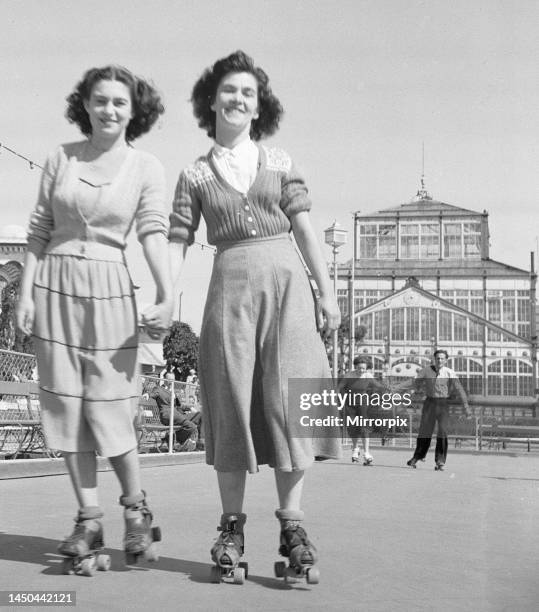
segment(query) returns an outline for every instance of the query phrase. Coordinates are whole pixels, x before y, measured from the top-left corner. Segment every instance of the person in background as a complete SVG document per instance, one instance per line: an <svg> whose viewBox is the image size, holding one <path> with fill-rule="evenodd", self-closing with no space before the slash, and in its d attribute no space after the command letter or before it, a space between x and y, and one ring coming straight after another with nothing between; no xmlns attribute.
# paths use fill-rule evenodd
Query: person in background
<svg viewBox="0 0 539 612"><path fill-rule="evenodd" d="M388 391L387 387L375 380L372 371L371 360L365 357L357 356L353 362L355 369L350 372L339 382L338 390L341 394L350 392L352 400L346 407L348 415L362 417L364 419L369 417L369 400L375 392L382 394ZM374 459L370 451L370 427L365 424L356 425L349 423L347 427L352 443L352 453L351 458L353 463L359 462L360 448L360 439L363 446L364 465L371 465Z"/></svg>
<svg viewBox="0 0 539 612"><path fill-rule="evenodd" d="M174 397L173 424L180 428L175 435L176 441L180 447L179 450L195 450L197 442L200 436L201 418L201 413L182 407L175 393ZM171 391L169 387L174 385L174 381L170 380L162 385L156 385L149 391L149 397L155 400L159 410L160 419L163 425L167 426L170 424L171 402Z"/></svg>
<svg viewBox="0 0 539 612"><path fill-rule="evenodd" d="M437 423L437 438L435 452L435 471L443 471L446 461L448 446L448 428L449 410L448 399L452 393L459 394L466 416L470 416L470 409L466 394L455 372L446 365L448 358L448 352L443 349L439 349L434 352L434 364L418 371L414 384L415 391L425 393L426 397L422 410L420 425L414 455L406 464L416 469L417 462L425 458L429 449L434 428Z"/></svg>

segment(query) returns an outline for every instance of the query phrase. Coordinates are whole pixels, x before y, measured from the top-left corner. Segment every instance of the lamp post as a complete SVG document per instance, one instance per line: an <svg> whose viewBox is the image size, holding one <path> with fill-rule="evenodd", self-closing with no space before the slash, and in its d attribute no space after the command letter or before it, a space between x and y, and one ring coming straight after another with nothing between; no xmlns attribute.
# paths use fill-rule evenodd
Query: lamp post
<svg viewBox="0 0 539 612"><path fill-rule="evenodd" d="M336 298L337 296L337 257L338 249L347 242L347 231L342 228L335 220L332 226L328 228L324 231L326 244L332 247L333 257L333 289ZM337 380L338 366L338 330L334 330L333 335L333 365L332 372L334 380Z"/></svg>

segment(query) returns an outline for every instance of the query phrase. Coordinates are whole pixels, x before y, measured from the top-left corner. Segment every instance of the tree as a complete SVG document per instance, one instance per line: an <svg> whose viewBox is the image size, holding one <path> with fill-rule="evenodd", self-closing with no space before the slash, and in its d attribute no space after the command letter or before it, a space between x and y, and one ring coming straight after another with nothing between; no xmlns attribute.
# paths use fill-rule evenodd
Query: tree
<svg viewBox="0 0 539 612"><path fill-rule="evenodd" d="M18 330L16 326L16 307L19 295L20 279L16 279L5 286L1 293L0 332L0 348L17 352L34 354L32 339Z"/></svg>
<svg viewBox="0 0 539 612"><path fill-rule="evenodd" d="M350 328L350 318L346 316L343 320L338 330L337 346L338 356L338 371L342 372L346 369L345 364L349 351L348 347ZM367 334L367 328L363 325L356 325L354 330L355 344L360 344ZM333 363L333 336L332 334L324 340L326 350L331 368Z"/></svg>
<svg viewBox="0 0 539 612"><path fill-rule="evenodd" d="M177 367L180 373L181 378L185 380L188 374L190 369L196 369L198 361L199 343L199 339L188 324L176 321L172 325L168 334L163 341L163 357L166 361L168 365Z"/></svg>

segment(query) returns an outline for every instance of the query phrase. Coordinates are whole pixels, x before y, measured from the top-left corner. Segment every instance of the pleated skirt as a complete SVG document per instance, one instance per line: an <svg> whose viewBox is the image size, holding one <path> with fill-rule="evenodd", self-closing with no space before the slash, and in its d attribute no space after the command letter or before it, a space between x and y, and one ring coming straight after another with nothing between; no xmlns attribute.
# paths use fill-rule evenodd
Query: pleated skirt
<svg viewBox="0 0 539 612"><path fill-rule="evenodd" d="M341 445L338 436L321 439L297 436L291 420L299 416L288 409L288 384L290 379L327 379L331 377L326 352L316 325L315 305L308 278L289 235L280 235L271 238L228 243L219 247L215 259L201 329L199 366L207 462L219 471L247 470L256 473L259 465L266 464L283 471L304 470L312 464L315 456L339 458Z"/></svg>
<svg viewBox="0 0 539 612"><path fill-rule="evenodd" d="M134 421L138 400L138 377L137 356L138 338L136 306L132 281L124 263L92 260L73 256L47 254L39 264L34 284L35 317L34 326L34 338L39 376L43 426L47 444L51 448L68 452L97 451L100 455L110 457L120 455L136 447Z"/></svg>

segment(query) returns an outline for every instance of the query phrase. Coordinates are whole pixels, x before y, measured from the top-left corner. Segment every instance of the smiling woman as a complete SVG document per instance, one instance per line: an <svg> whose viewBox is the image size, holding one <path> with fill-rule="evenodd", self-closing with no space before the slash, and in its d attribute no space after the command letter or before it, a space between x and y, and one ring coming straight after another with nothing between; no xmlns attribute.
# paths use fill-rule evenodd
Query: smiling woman
<svg viewBox="0 0 539 612"><path fill-rule="evenodd" d="M120 66L89 69L68 98L67 119L78 125L86 140L61 145L49 156L44 169L38 201L30 220L28 245L17 313L18 326L27 334L33 333L39 373L43 425L48 447L62 451L80 508L74 532L58 548L66 558L64 570L78 569L82 556L103 545L102 515L97 496L96 452L109 458L122 487L121 503L125 506L125 547L127 555L140 555L152 545L151 515L141 488L136 439L133 421L138 401L137 372L137 316L133 285L125 263L126 236L134 223L157 289L156 303L141 315L151 334L157 334L169 326L172 308L169 271L163 263L166 259L167 224L164 209L164 171L156 157L135 149L128 143L149 130L164 109L154 87Z"/></svg>
<svg viewBox="0 0 539 612"><path fill-rule="evenodd" d="M218 246L201 329L199 361L207 462L216 468L222 505L221 534L210 552L216 565L212 575L218 582L223 574L242 580L243 529L246 518L243 507L246 471L256 472L261 463L274 467L280 507L276 513L281 523L280 553L290 558L290 571L318 582L317 553L302 527L301 499L304 471L318 457L337 457L340 451L339 432L322 440L294 436L293 424L299 415L293 402L288 403L290 378L311 379L318 388L321 379L330 377L327 358L319 333L338 328L340 315L324 261L308 215L311 204L304 181L287 153L279 148L257 143L277 130L283 109L271 91L267 74L244 52L237 51L206 70L193 88L192 104L200 126L215 140L212 150L181 172L174 199L170 233L173 279L178 277L186 246L192 243L202 214L207 224L209 242ZM312 291L304 268L290 237L291 231L320 291L323 320L317 320Z"/></svg>

